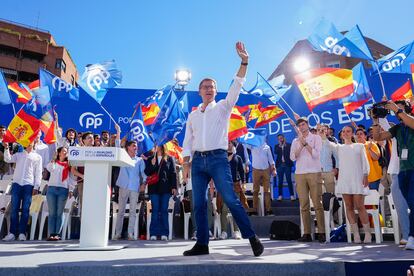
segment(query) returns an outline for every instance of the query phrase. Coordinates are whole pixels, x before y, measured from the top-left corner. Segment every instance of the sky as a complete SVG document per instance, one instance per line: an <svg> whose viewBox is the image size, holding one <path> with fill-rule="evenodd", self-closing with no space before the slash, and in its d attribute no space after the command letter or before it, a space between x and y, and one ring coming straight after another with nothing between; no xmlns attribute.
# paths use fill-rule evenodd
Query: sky
<svg viewBox="0 0 414 276"><path fill-rule="evenodd" d="M192 78L185 90L198 90L198 82L205 77L214 77L218 82L218 88L221 92L227 89L239 65L239 59L235 50L235 43L240 40L244 42L250 56L246 87L248 89L254 86L257 71L266 77L270 75L297 41L308 37L322 17L332 21L340 31L347 30L358 24L365 35L395 49L414 40L414 30L411 18L414 8L414 0L345 0L341 1L333 0L254 0L204 0L153 0L149 1L129 0L110 1L106 0L37 1L29 0L1 0L0 5L0 18L9 20L48 30L54 37L58 44L66 47L74 60L81 76L85 65L114 59L123 73L122 87L127 88L155 89L174 82L174 73L176 69L189 69L192 73Z"/></svg>

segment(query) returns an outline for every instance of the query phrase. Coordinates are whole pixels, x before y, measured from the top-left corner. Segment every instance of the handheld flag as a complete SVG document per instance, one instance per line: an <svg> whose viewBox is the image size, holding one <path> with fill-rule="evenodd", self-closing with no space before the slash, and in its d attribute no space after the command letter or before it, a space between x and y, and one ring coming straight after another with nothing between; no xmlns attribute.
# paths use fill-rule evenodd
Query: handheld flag
<svg viewBox="0 0 414 276"><path fill-rule="evenodd" d="M276 104L290 88L292 86L289 86L283 85L283 83L284 75L282 80L280 83L280 79L276 79L278 80L276 84L279 86L274 87L264 78L262 77L260 73L257 73L257 80L255 86L250 90L244 90L243 93L252 95L264 101L268 100L274 104Z"/></svg>
<svg viewBox="0 0 414 276"><path fill-rule="evenodd" d="M407 80L402 86L392 93L391 98L392 101L404 100L409 99L413 96L412 89L411 85L409 80Z"/></svg>
<svg viewBox="0 0 414 276"><path fill-rule="evenodd" d="M8 88L12 91L17 95L17 97L16 101L24 104L28 102L32 97L31 91L24 88L16 82L15 82L8 85ZM29 86L30 88L30 85Z"/></svg>
<svg viewBox="0 0 414 276"><path fill-rule="evenodd" d="M5 78L3 72L0 71L0 104L3 105L7 105L12 103L8 89L8 86Z"/></svg>
<svg viewBox="0 0 414 276"><path fill-rule="evenodd" d="M381 73L410 73L410 63L414 63L414 41L403 46L397 50L377 60L378 66Z"/></svg>
<svg viewBox="0 0 414 276"><path fill-rule="evenodd" d="M350 95L354 89L352 75L352 71L347 69L325 68L318 68L316 69L312 69L303 73L296 75L295 80L310 110L312 111L314 107L325 102L342 98Z"/></svg>
<svg viewBox="0 0 414 276"><path fill-rule="evenodd" d="M156 103L153 103L148 106L141 105L144 121L145 126L148 126L153 124L160 110L160 109Z"/></svg>
<svg viewBox="0 0 414 276"><path fill-rule="evenodd" d="M87 65L79 83L82 89L93 98L100 104L103 100L107 92L107 89L115 87L119 85L122 81L122 75L121 71L116 68L115 60L89 65Z"/></svg>
<svg viewBox="0 0 414 276"><path fill-rule="evenodd" d="M228 132L228 140L231 141L247 133L248 131L246 122L244 116L243 117L237 109L238 108L233 108L230 116L230 120Z"/></svg>
<svg viewBox="0 0 414 276"><path fill-rule="evenodd" d="M284 111L277 106L266 106L268 107L260 108L260 116L259 116L257 121L255 127L256 128L263 126L275 120L284 114Z"/></svg>
<svg viewBox="0 0 414 276"><path fill-rule="evenodd" d="M373 60L371 53L359 28L357 25L352 29L344 35L338 31L334 25L330 22L324 19L322 19L316 28L314 32L308 39L314 50L318 51L322 51L337 55L350 57L371 60Z"/></svg>
<svg viewBox="0 0 414 276"><path fill-rule="evenodd" d="M48 71L40 67L39 72L40 87L48 87L51 97L57 97L68 98L72 100L79 101L79 90L71 84L66 82Z"/></svg>
<svg viewBox="0 0 414 276"><path fill-rule="evenodd" d="M179 146L178 141L174 139L170 141L165 144L167 154L170 156L174 157L178 162L180 164L184 163L183 162L183 158L182 153L183 149Z"/></svg>
<svg viewBox="0 0 414 276"><path fill-rule="evenodd" d="M370 89L362 63L357 64L352 70L353 81L354 85L354 91L350 96L346 97L341 100L345 109L346 113L349 114L361 106L365 104L368 100L372 98L372 93L371 95Z"/></svg>
<svg viewBox="0 0 414 276"><path fill-rule="evenodd" d="M137 155L140 156L140 155L149 151L154 147L154 143L149 135L147 130L144 124L143 119L141 107L141 105L139 105L135 114L131 121L128 133L128 140L136 141L137 143L138 148Z"/></svg>
<svg viewBox="0 0 414 276"><path fill-rule="evenodd" d="M264 144L266 137L266 129L264 128L249 128L247 133L237 139L240 143L250 145L254 147L258 147Z"/></svg>

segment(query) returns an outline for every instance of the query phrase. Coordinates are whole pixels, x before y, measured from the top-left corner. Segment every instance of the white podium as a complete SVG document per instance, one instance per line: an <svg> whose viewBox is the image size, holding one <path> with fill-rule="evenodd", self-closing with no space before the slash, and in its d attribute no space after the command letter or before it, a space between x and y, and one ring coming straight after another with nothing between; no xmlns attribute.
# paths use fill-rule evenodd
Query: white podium
<svg viewBox="0 0 414 276"><path fill-rule="evenodd" d="M107 250L118 250L124 248L124 246L108 246L110 204L111 174L111 166L132 166L135 164L124 149L112 147L70 147L68 157L71 166L84 166L84 180L81 219L80 240L79 245L66 247L65 250L84 250L88 251Z"/></svg>

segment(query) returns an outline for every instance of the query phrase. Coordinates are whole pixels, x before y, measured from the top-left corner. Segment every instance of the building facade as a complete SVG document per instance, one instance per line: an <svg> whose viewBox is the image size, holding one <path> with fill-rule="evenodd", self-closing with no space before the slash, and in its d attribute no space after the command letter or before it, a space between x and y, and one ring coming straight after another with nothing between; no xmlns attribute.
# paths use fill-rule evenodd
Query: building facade
<svg viewBox="0 0 414 276"><path fill-rule="evenodd" d="M79 77L76 66L67 49L63 46L58 46L53 37L48 31L39 29L13 22L4 20L0 20L0 69L6 77L7 81L31 82L39 78L38 72L40 67L47 70L71 84L75 84Z"/></svg>

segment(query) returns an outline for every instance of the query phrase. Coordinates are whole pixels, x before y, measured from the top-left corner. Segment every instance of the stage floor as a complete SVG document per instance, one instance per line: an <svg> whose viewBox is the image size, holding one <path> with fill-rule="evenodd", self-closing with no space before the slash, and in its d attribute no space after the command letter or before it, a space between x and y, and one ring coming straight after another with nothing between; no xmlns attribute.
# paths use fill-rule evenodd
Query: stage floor
<svg viewBox="0 0 414 276"><path fill-rule="evenodd" d="M179 240L167 242L157 241L122 241L110 242L111 245L127 245L127 248L117 251L63 251L66 246L76 244L76 241L63 241L54 243L33 241L6 243L0 243L0 275L22 275L28 273L33 276L39 274L72 275L76 272L91 275L100 275L133 272L148 275L159 275L160 273L172 275L194 274L203 275L240 275L240 272L259 273L263 275L299 275L326 275L334 273L338 275L351 275L345 272L345 263L365 264L369 262L382 263L389 262L401 262L414 264L414 251L403 250L389 241L382 244L360 245L341 243L320 244L316 242L306 243L279 241L272 241L268 239L262 239L266 250L261 257L253 257L248 240L222 240L210 242L210 255L194 257L183 257L182 252L190 248L195 242Z"/></svg>

